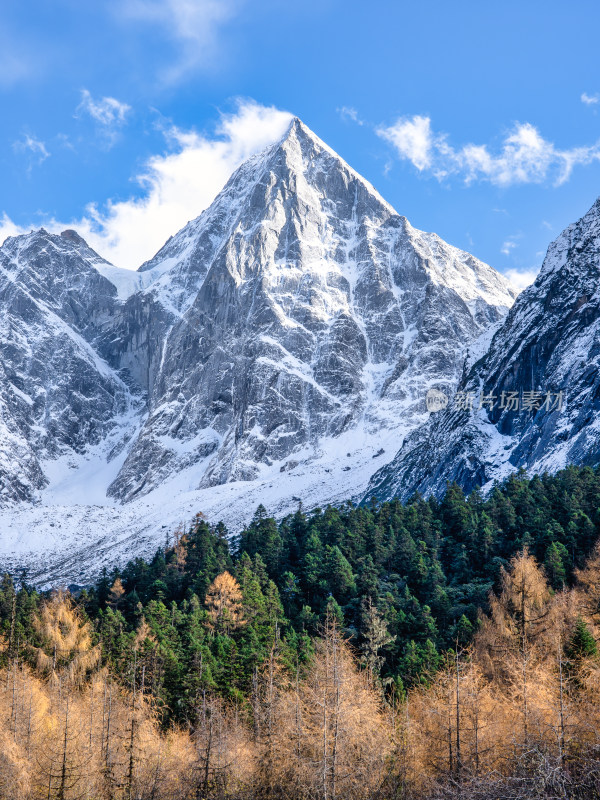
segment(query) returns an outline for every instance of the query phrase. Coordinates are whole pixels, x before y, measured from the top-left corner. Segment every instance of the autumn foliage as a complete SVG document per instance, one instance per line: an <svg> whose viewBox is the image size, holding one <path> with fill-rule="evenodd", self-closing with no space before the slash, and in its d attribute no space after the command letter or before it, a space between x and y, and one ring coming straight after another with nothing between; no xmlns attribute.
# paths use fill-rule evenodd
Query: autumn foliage
<svg viewBox="0 0 600 800"><path fill-rule="evenodd" d="M598 605L592 599L596 593L596 576L600 575L600 551L596 551L586 568L578 572L579 583L570 591L551 593L543 571L527 550L516 556L502 575L500 595L491 598L491 614L482 618L480 629L470 648L447 656L445 667L429 686L411 694L407 700L407 723L411 730L411 755L413 763L413 789L417 797L450 797L457 790L464 797L490 798L571 797L599 797L600 788L600 710L597 705L600 671L596 648Z"/></svg>
<svg viewBox="0 0 600 800"><path fill-rule="evenodd" d="M211 526L200 517L150 562L139 559L74 596L65 591L42 594L5 576L0 581L0 800L401 800L510 800L600 797L600 545L592 549L600 521L600 477L583 468L579 478L570 470L561 479L517 480L489 501L461 497L452 488L444 502L319 511L277 523L260 511L232 549L223 526ZM528 526L515 538L511 532L526 520Z"/></svg>
<svg viewBox="0 0 600 800"><path fill-rule="evenodd" d="M383 780L392 745L380 696L359 668L335 621L329 618L308 671L296 678L280 664L277 639L257 680L255 694L249 703L229 703L209 692L199 692L189 726L164 730L161 726L146 681L145 670L137 668L149 635L143 619L135 643L128 676L113 676L98 664L98 646L92 643L91 629L67 594L57 593L44 604L34 624L43 641L29 664L14 658L0 678L0 797L13 800L40 798L63 800L112 798L165 799L278 796L311 797L363 797L366 786L376 789ZM239 585L227 572L208 589L207 604L213 625L242 623L238 607Z"/></svg>
<svg viewBox="0 0 600 800"><path fill-rule="evenodd" d="M209 587L206 596L206 605L211 624L216 628L227 632L243 625L242 593L238 582L227 570L216 577Z"/></svg>

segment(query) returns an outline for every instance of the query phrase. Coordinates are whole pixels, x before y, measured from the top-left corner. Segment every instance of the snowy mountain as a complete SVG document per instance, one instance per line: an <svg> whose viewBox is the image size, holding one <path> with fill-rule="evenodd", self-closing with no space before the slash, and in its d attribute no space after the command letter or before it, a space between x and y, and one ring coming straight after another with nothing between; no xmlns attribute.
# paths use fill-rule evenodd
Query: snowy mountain
<svg viewBox="0 0 600 800"><path fill-rule="evenodd" d="M61 236L52 236L42 229L29 235L8 239L0 252L0 502L34 500L50 480L44 465L66 453L79 454L102 441L111 440L131 406L129 391L123 381L98 354L98 341L115 312L115 286L99 273L103 261L73 232L67 231Z"/></svg>
<svg viewBox="0 0 600 800"><path fill-rule="evenodd" d="M277 514L293 509L299 498L313 506L362 494L375 470L394 456L409 433L428 421L425 397L430 387L451 393L461 377L466 347L500 323L517 294L492 268L430 234L417 231L299 120L294 120L283 139L240 166L210 207L167 242L136 274L109 266L72 231L55 237L43 231L9 239L0 250L0 367L6 375L1 387L0 492L0 556L9 565L28 563L40 578L83 577L98 568L104 558L119 559L157 547L172 528L200 510L235 527L248 519L260 501Z"/></svg>
<svg viewBox="0 0 600 800"><path fill-rule="evenodd" d="M549 248L537 281L521 294L487 346L471 362L476 361L460 383L459 390L445 410L431 415L430 422L409 436L394 460L374 476L365 495L409 497L414 491L441 495L448 480L455 480L467 491L478 485L486 488L521 466L531 474L559 469L569 464L598 464L600 453L600 199L584 217L564 231Z"/></svg>

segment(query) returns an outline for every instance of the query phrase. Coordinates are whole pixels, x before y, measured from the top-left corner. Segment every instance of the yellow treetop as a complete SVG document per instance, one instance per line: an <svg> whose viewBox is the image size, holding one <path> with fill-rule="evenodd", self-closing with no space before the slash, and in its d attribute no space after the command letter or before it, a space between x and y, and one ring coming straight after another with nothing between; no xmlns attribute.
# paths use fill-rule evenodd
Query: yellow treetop
<svg viewBox="0 0 600 800"><path fill-rule="evenodd" d="M39 614L34 620L34 626L42 641L42 646L36 649L38 668L43 672L53 674L60 669L65 670L72 680L81 678L98 663L101 654L99 645L93 646L92 639L92 629L90 623L84 620L80 611L75 605L69 594L59 591L54 594L48 602L43 605Z"/></svg>
<svg viewBox="0 0 600 800"><path fill-rule="evenodd" d="M244 624L242 606L242 593L239 583L228 571L224 572L217 576L208 588L205 600L205 604L212 624L216 628L221 628L228 632L233 628L237 628Z"/></svg>

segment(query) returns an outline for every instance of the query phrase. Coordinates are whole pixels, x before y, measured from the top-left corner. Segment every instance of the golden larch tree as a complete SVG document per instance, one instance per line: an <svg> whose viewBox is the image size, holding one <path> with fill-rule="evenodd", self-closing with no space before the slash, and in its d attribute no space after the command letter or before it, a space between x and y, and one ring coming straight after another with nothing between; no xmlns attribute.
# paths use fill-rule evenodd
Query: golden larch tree
<svg viewBox="0 0 600 800"><path fill-rule="evenodd" d="M241 627L244 623L242 605L242 593L239 583L228 571L224 571L215 578L208 588L206 595L205 602L211 624L216 629L228 633L232 630Z"/></svg>
<svg viewBox="0 0 600 800"><path fill-rule="evenodd" d="M101 646L93 644L91 624L83 618L82 612L76 607L70 595L59 590L42 607L39 613L34 619L34 627L41 640L41 646L34 648L38 669L44 674L55 677L60 672L62 678L78 681L84 678L99 662L101 655Z"/></svg>

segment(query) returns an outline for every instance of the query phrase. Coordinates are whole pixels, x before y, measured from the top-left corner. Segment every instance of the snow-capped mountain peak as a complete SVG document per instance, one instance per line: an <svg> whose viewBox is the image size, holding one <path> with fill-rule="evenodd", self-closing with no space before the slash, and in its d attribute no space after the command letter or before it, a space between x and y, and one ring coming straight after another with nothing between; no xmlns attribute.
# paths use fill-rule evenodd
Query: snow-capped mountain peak
<svg viewBox="0 0 600 800"><path fill-rule="evenodd" d="M94 501L104 493L105 528L116 536L124 519L132 520L131 536L145 528L160 509L168 526L199 510L237 525L262 501L279 513L293 507L299 494L308 505L343 500L362 492L375 469L392 458L407 434L426 421L425 394L430 387L452 391L462 375L465 348L504 316L517 294L505 279L488 266L437 237L414 229L360 176L296 118L282 139L238 167L211 206L174 236L129 280L101 259L92 264L83 244L71 234L59 238L72 268L75 294L84 291L87 326L74 326L83 343L98 356L90 396L112 400L95 408L59 397L75 421L83 412L87 423L102 418L107 424L78 449L44 428L39 414L22 413L23 439L33 441L33 430L43 429L49 447L26 496L41 503L72 503L73 489L95 468ZM66 324L71 294L59 294L54 313ZM72 458L58 478L51 459ZM19 311L0 285L0 299L14 315ZM11 348L4 344L3 363L15 372ZM52 379L43 372L38 379L49 397ZM0 266L8 259L14 243L0 249ZM32 250L26 261L46 258L42 247ZM95 307L94 282L106 301ZM29 393L27 368L18 387ZM25 338L38 342L31 330Z"/></svg>

